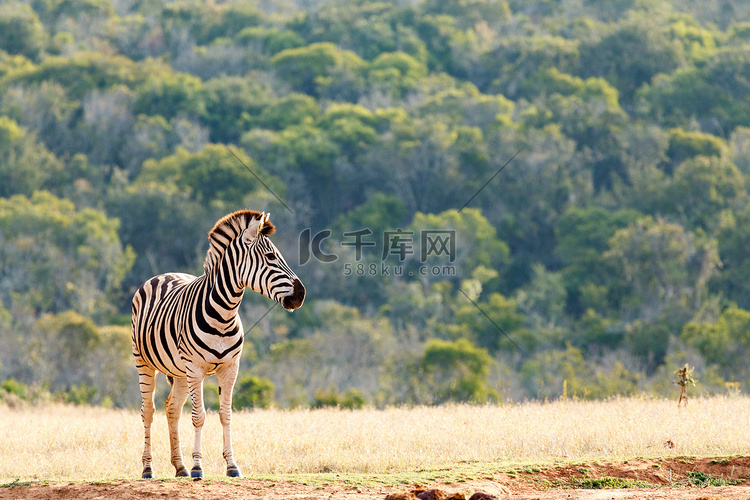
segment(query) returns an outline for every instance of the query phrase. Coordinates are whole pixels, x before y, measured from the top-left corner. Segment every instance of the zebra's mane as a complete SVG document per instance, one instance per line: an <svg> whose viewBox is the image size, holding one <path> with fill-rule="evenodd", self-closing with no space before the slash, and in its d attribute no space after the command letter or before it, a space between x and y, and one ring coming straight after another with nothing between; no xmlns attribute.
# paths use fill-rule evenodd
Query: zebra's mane
<svg viewBox="0 0 750 500"><path fill-rule="evenodd" d="M250 225L251 221L261 218L264 215L259 212L251 210L241 210L227 215L218 220L212 229L208 232L209 248L204 263L204 273L209 274L217 263L221 258L232 240L241 235L244 230ZM261 229L261 234L268 236L275 232L275 227L270 221L266 221Z"/></svg>

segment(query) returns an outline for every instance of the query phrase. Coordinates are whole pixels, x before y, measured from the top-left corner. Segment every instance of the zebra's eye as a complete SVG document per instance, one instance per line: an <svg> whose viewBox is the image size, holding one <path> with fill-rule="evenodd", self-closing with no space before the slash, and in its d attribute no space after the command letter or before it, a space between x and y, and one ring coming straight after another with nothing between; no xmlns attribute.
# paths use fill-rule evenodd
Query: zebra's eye
<svg viewBox="0 0 750 500"><path fill-rule="evenodd" d="M271 252L269 252L265 254L266 259L269 261L274 261L276 260L276 256L275 253Z"/></svg>

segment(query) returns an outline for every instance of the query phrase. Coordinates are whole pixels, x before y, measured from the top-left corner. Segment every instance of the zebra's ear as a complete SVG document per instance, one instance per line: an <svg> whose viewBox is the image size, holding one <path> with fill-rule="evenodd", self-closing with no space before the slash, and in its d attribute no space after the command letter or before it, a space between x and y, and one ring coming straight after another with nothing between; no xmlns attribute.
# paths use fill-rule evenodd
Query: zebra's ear
<svg viewBox="0 0 750 500"><path fill-rule="evenodd" d="M261 232L263 228L264 223L267 221L267 217L265 213L262 213L259 218L251 220L247 228L243 231L242 236L243 242L249 243L256 238Z"/></svg>

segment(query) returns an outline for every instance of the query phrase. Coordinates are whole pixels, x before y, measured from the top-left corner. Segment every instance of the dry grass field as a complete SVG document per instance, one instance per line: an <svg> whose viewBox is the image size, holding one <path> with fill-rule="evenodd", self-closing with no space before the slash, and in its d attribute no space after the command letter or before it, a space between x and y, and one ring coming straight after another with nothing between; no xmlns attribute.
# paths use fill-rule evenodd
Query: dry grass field
<svg viewBox="0 0 750 500"><path fill-rule="evenodd" d="M355 410L274 410L235 412L233 422L235 456L246 477L281 479L308 474L326 477L337 475L406 477L406 481L427 481L435 479L461 480L520 467L658 457L714 457L747 454L750 447L750 397L716 397L707 399L692 399L687 407L678 408L674 401L632 398L621 398L600 402L564 401L494 406L455 406ZM0 405L0 481L107 481L139 478L141 469L142 429L139 412L51 405L11 409ZM204 467L208 478L224 476L219 415L209 412L204 433ZM154 470L157 477L168 478L175 472L170 465L166 416L158 411L153 426ZM193 439L189 412L184 413L182 423L183 451L189 458Z"/></svg>

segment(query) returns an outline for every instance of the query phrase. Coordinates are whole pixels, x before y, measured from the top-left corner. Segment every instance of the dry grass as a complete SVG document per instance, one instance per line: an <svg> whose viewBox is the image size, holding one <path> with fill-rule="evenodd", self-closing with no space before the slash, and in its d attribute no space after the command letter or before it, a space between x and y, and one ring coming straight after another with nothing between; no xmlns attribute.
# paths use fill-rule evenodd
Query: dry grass
<svg viewBox="0 0 750 500"><path fill-rule="evenodd" d="M235 413L233 424L236 458L246 475L257 475L331 472L385 474L467 467L467 463L501 468L515 465L663 456L721 456L745 453L750 437L750 419L746 416L750 398L745 397L693 399L687 407L678 409L674 401L642 399L619 399L603 402L566 401L498 406L454 406L352 411L328 410L271 410ZM0 479L5 483L14 480L104 480L139 477L141 468L142 428L138 412L51 405L13 410L0 405ZM224 475L218 415L209 414L204 432L204 466L208 477ZM157 477L171 477L165 413L158 411L153 425L154 467ZM188 412L182 418L183 449L189 458L193 435ZM673 448L664 447L667 440L674 444Z"/></svg>

